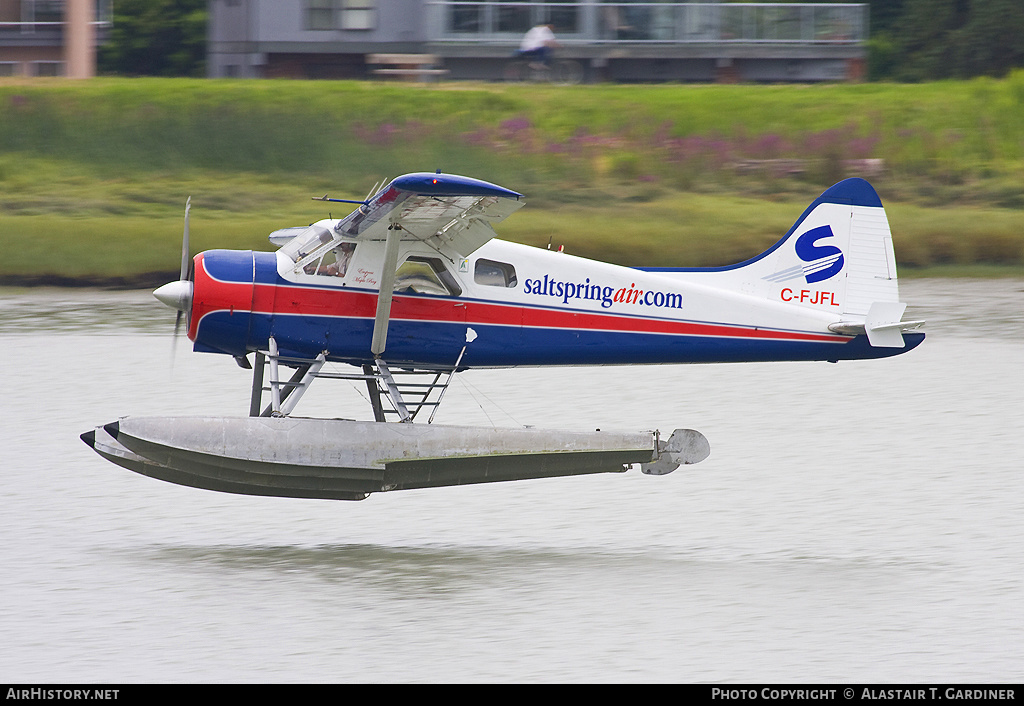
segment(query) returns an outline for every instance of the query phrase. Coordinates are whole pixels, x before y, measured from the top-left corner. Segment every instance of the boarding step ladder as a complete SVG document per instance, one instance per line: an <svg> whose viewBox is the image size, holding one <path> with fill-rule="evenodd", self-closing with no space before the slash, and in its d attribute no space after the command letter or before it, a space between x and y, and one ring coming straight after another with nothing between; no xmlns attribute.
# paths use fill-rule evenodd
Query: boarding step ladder
<svg viewBox="0 0 1024 706"><path fill-rule="evenodd" d="M388 421L389 416L401 422L412 422L420 412L427 408L432 409L427 424L431 423L462 357L463 349L454 367L435 370L405 369L391 370L385 361L378 359L371 365L362 365L362 374L325 371L326 356L323 352L314 359L280 356L275 339L271 336L267 351L257 351L253 368L253 382L249 416L288 416L314 380L319 378L360 380L366 383L375 420L379 422ZM295 371L288 381L280 380L279 368L280 364L295 367ZM270 391L271 403L261 410L264 392ZM266 367L270 372L269 386L262 384ZM247 367L248 361L239 361L241 365Z"/></svg>
<svg viewBox="0 0 1024 706"><path fill-rule="evenodd" d="M427 423L431 423L449 385L455 369L432 370L404 369L392 371L384 361L377 359L374 366L364 365L363 369L367 382L376 421L386 421L389 415L396 416L399 422L412 422L420 412L427 408L432 409ZM390 403L390 409L382 404L385 399Z"/></svg>

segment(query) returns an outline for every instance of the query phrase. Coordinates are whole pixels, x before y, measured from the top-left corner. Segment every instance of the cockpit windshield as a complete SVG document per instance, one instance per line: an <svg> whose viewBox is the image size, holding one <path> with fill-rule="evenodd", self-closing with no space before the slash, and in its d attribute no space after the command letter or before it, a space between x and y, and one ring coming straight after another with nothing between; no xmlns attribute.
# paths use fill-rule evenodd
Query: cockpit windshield
<svg viewBox="0 0 1024 706"><path fill-rule="evenodd" d="M297 263L320 248L329 245L336 235L331 230L319 224L313 224L304 231L293 238L281 248L281 252Z"/></svg>

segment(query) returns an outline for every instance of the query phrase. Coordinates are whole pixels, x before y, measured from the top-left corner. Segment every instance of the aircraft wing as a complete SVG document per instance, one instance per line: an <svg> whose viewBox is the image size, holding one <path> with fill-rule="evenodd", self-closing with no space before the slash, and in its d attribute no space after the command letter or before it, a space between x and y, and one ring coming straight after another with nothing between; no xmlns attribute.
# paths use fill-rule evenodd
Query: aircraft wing
<svg viewBox="0 0 1024 706"><path fill-rule="evenodd" d="M365 201L353 212L335 224L332 232L322 223L313 224L298 234L294 228L277 231L271 235L272 242L285 242L281 249L295 264L296 271L319 258L342 241L383 241L385 245L370 352L378 359L384 353L400 243L417 239L443 253L443 248L464 259L496 235L492 227L523 205L521 194L487 182L466 177L436 173L415 173L398 177Z"/></svg>
<svg viewBox="0 0 1024 706"><path fill-rule="evenodd" d="M396 178L337 225L336 233L361 240L386 240L389 230L398 225L402 240L416 239L429 242L435 247L447 246L465 258L496 235L492 227L524 205L521 194L484 181L449 174L415 173Z"/></svg>

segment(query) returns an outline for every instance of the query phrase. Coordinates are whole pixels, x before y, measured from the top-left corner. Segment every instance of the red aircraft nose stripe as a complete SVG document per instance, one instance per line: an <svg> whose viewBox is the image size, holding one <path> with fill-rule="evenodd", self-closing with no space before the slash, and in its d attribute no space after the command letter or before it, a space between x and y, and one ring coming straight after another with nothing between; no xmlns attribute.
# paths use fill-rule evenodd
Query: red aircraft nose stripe
<svg viewBox="0 0 1024 706"><path fill-rule="evenodd" d="M251 311L253 304L253 284L249 282L234 282L219 280L211 276L205 266L204 252L195 257L195 275L193 285L193 300L188 337L195 342L200 320L207 314L214 311Z"/></svg>

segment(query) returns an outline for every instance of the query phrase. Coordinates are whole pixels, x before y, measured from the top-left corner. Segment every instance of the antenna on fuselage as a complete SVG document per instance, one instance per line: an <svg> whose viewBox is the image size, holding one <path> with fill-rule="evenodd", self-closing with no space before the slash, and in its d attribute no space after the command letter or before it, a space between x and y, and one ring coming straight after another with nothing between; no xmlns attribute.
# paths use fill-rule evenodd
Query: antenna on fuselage
<svg viewBox="0 0 1024 706"><path fill-rule="evenodd" d="M330 199L326 193L323 197L310 197L314 200L329 202L347 203L363 205L367 205L368 200L352 200L331 198Z"/></svg>

